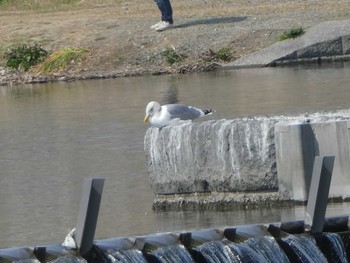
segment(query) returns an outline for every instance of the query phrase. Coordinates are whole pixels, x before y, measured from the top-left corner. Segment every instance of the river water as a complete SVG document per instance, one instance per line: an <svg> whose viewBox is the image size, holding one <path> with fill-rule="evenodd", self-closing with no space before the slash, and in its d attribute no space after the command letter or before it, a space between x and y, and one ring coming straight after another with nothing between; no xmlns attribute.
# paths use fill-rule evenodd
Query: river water
<svg viewBox="0 0 350 263"><path fill-rule="evenodd" d="M338 64L324 67L314 67L246 69L172 76L155 76L96 80L32 85L0 86L0 247L42 245L62 242L69 230L75 227L84 177L101 177L106 178L95 239L123 236L130 236L178 230L187 230L244 224L286 221L304 218L304 207L273 209L238 210L226 212L152 212L154 194L149 184L146 163L143 150L143 139L148 126L143 121L146 104L152 100L167 103L179 102L205 108L214 108L217 112L208 118L219 119L260 115L300 114L318 111L331 111L350 108L350 64ZM345 215L350 211L349 204L329 205L327 215Z"/></svg>

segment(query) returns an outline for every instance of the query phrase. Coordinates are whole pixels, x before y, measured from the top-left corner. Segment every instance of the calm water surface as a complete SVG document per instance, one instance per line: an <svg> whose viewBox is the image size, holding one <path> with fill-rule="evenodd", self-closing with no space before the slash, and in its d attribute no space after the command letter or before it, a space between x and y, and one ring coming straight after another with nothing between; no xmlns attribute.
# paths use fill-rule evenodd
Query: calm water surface
<svg viewBox="0 0 350 263"><path fill-rule="evenodd" d="M145 107L150 100L157 100L162 103L179 102L205 108L212 107L217 112L209 118L222 119L259 115L294 114L350 108L350 64L319 68L282 68L250 69L178 76L158 76L120 79L96 80L62 83L0 87L0 247L49 244L62 242L70 229L75 226L79 205L83 179L89 177L102 177L106 178L96 233L97 239L121 236L127 236L186 229L192 229L304 219L304 207L224 212L198 212L154 213L151 208L154 196L149 184L146 164L143 149L143 139L148 126L143 123ZM348 203L329 206L328 215L343 215L350 211Z"/></svg>

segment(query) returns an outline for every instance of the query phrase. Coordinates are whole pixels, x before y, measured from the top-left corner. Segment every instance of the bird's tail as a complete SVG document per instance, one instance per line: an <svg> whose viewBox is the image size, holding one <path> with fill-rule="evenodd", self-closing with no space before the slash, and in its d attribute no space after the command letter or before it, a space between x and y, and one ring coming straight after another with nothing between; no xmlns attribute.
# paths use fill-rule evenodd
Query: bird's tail
<svg viewBox="0 0 350 263"><path fill-rule="evenodd" d="M204 115L210 115L214 113L216 111L213 109L210 109L206 110L202 110L204 113Z"/></svg>

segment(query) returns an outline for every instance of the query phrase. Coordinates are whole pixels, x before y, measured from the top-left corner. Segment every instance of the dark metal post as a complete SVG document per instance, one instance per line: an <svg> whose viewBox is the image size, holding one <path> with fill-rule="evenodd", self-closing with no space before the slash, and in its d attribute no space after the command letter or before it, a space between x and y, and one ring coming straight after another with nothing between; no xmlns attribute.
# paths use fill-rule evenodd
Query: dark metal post
<svg viewBox="0 0 350 263"><path fill-rule="evenodd" d="M84 185L80 205L79 213L76 226L75 237L75 241L80 255L85 255L91 248L93 244L94 237L97 221L102 194L104 183L104 178L90 178L84 180Z"/></svg>
<svg viewBox="0 0 350 263"><path fill-rule="evenodd" d="M313 234L322 232L325 220L325 216L332 174L335 157L333 156L316 156L314 162L310 188L309 192L307 205L305 219L304 227L305 231L311 231Z"/></svg>

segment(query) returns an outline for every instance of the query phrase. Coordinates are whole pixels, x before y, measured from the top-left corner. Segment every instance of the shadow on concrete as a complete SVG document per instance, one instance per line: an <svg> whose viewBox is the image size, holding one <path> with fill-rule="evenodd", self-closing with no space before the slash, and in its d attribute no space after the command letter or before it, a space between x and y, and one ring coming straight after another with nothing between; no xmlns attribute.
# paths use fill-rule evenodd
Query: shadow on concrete
<svg viewBox="0 0 350 263"><path fill-rule="evenodd" d="M304 173L305 179L304 177L305 183L305 191L307 198L309 195L310 188L311 182L313 169L315 156L319 156L320 152L319 151L319 145L316 137L312 128L310 124L302 124L301 127L302 153Z"/></svg>
<svg viewBox="0 0 350 263"><path fill-rule="evenodd" d="M221 24L224 23L235 23L243 21L247 19L247 17L245 16L239 17L235 16L232 16L228 17L217 17L213 18L201 19L195 20L180 24L174 26L173 28L184 28L192 26L201 25Z"/></svg>

